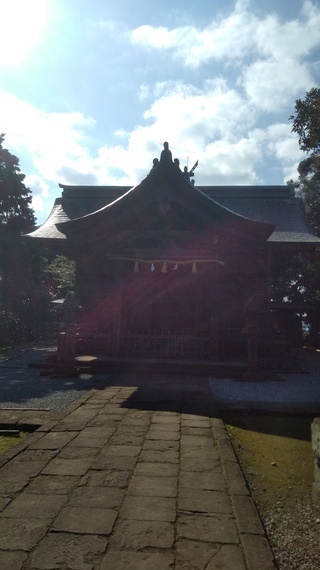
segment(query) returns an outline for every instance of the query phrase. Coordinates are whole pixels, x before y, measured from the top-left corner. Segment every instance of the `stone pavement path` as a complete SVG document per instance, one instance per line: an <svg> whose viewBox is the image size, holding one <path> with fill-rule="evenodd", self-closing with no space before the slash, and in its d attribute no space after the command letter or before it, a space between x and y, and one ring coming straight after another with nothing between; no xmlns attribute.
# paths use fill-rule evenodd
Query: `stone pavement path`
<svg viewBox="0 0 320 570"><path fill-rule="evenodd" d="M217 416L206 379L122 374L112 377L112 385L89 392L65 411L39 418L43 425L14 448L0 456L0 568L7 570L267 570L274 569L273 559L264 531L222 422ZM0 413L0 422L13 423L24 420L7 411Z"/></svg>

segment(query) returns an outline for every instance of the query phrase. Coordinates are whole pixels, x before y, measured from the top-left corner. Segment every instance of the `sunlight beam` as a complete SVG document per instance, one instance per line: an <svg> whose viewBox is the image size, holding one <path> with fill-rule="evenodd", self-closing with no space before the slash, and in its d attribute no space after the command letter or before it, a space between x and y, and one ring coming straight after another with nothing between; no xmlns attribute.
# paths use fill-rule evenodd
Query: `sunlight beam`
<svg viewBox="0 0 320 570"><path fill-rule="evenodd" d="M18 65L25 59L33 48L41 41L48 17L49 9L49 0L0 0L0 19L1 23L0 44L0 66L5 67L10 67Z"/></svg>

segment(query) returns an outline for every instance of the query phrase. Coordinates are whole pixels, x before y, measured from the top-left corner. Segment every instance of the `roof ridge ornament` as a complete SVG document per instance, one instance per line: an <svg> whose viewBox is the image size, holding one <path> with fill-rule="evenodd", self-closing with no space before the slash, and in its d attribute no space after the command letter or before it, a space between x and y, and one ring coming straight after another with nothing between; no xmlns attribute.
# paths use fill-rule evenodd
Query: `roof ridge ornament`
<svg viewBox="0 0 320 570"><path fill-rule="evenodd" d="M198 165L198 159L195 164L193 166L189 172L188 170L188 166L185 166L184 169L183 174L186 179L193 184L194 184L195 181L190 179L193 177L194 177L194 172Z"/></svg>
<svg viewBox="0 0 320 570"><path fill-rule="evenodd" d="M163 149L160 156L160 161L158 158L154 158L152 168L150 172L156 168L160 163L173 163L179 173L187 180L194 185L194 180L190 179L194 177L194 172L198 164L198 159L189 172L188 170L188 166L185 166L183 172L180 167L180 161L176 157L173 161L172 157L172 153L169 148L169 143L164 141L163 145Z"/></svg>
<svg viewBox="0 0 320 570"><path fill-rule="evenodd" d="M172 162L172 154L169 148L169 146L168 142L164 142L163 147L164 145L164 148L162 152L161 151L160 161L168 161Z"/></svg>

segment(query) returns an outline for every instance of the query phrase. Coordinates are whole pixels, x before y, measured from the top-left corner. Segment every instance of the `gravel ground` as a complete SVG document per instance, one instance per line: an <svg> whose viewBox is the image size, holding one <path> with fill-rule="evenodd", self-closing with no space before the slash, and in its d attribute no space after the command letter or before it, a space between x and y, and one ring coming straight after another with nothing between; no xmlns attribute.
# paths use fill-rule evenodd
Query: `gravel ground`
<svg viewBox="0 0 320 570"><path fill-rule="evenodd" d="M294 498L284 506L281 501L270 511L261 514L266 530L267 534L280 570L319 570L320 566L320 508L313 504L310 496L306 496L302 498Z"/></svg>
<svg viewBox="0 0 320 570"><path fill-rule="evenodd" d="M231 379L209 379L209 385L218 405L222 409L237 409L243 411L264 410L269 412L282 411L287 412L291 410L300 413L315 411L314 416L320 416L320 353L305 353L302 357L302 367L307 373L273 375L272 380L262 381L239 381ZM294 496L284 501L279 495L279 500L275 506L271 508L260 506L260 514L268 536L279 570L320 570L320 508L312 503L311 492L302 497ZM262 490L256 487L249 472L245 474L253 497L258 506Z"/></svg>
<svg viewBox="0 0 320 570"><path fill-rule="evenodd" d="M302 355L302 366L306 373L286 374L272 374L272 380L237 380L230 378L215 378L209 379L210 388L218 405L224 409L228 408L228 405L250 411L253 409L263 409L273 411L282 409L287 410L294 409L308 411L311 407L318 411L320 416L320 353L306 353Z"/></svg>
<svg viewBox="0 0 320 570"><path fill-rule="evenodd" d="M41 376L39 369L29 368L28 365L31 362L38 362L44 360L51 348L38 346L24 350L17 355L7 358L2 357L0 363L0 409L11 408L15 408L61 410L86 393L88 390L97 385L100 379L97 375L82 374L76 378Z"/></svg>
<svg viewBox="0 0 320 570"><path fill-rule="evenodd" d="M320 507L313 504L311 494L306 494L302 496L294 496L283 498L279 495L279 499L275 505L271 507L263 506L260 501L262 490L253 482L249 472L243 471L253 498L256 503L262 521L279 570L319 570L320 566Z"/></svg>

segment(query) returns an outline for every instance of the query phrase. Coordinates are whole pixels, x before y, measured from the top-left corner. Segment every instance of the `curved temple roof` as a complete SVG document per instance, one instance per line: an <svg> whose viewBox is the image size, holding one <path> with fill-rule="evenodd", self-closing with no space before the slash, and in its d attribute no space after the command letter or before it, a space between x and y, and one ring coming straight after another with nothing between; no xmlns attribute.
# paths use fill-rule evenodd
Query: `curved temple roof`
<svg viewBox="0 0 320 570"><path fill-rule="evenodd" d="M195 186L189 181L194 172L181 171L178 159L173 160L166 142L160 160L154 159L152 169L146 178L136 187L99 186L101 187L59 185L63 188L62 196L56 200L50 215L44 224L27 236L31 238L50 240L63 240L70 236L75 239L79 236L98 233L101 226L111 232L117 231L119 222L126 224L132 223L150 208L150 204L159 198L178 202L182 208L209 223L227 226L229 231L242 234L275 243L318 244L320 239L314 235L306 221L301 200L294 195L294 190L287 186Z"/></svg>

